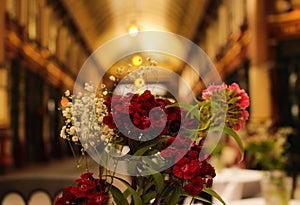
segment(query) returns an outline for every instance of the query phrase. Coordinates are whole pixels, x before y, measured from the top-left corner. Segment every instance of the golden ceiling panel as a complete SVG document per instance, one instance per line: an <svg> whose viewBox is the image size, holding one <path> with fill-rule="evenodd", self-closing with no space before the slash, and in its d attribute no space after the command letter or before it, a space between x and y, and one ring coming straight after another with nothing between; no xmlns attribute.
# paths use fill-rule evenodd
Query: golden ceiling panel
<svg viewBox="0 0 300 205"><path fill-rule="evenodd" d="M71 15L80 28L82 33L91 49L94 50L107 41L117 37L126 33L128 28L131 23L135 23L140 27L141 31L148 30L156 30L172 32L190 39L194 38L198 24L201 21L202 15L207 5L208 0L126 0L62 0Z"/></svg>

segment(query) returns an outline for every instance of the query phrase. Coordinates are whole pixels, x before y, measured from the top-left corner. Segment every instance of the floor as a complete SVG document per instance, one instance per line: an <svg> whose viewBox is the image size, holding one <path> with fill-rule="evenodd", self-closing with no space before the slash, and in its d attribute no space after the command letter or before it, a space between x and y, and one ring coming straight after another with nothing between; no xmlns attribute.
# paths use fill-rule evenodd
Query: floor
<svg viewBox="0 0 300 205"><path fill-rule="evenodd" d="M76 164L73 158L68 158L56 161L52 161L46 164L41 165L29 166L25 168L13 171L3 176L16 176L20 177L25 176L43 176L43 175L47 176L51 175L70 176L74 177L74 179L79 178L81 171L76 168ZM32 199L28 205L51 205L52 203L46 195L42 193L37 193ZM1 205L25 205L17 195L13 195L6 198L6 201ZM297 187L295 194L295 198L300 199L300 180L298 180ZM95 175L98 174L98 167L95 163L90 166L90 171L95 173ZM121 184L117 185L122 188L126 188Z"/></svg>
<svg viewBox="0 0 300 205"><path fill-rule="evenodd" d="M17 170L11 171L11 172L1 176L0 177L13 177L42 176L63 176L74 177L74 179L79 178L81 172L82 171L76 168L76 164L73 158L66 158L66 159L54 161L45 164L30 166ZM42 192L38 192L32 196L30 200L29 205L51 205L52 203L48 196ZM1 205L26 205L22 199L19 195L15 194L10 194L6 196ZM90 172L94 172L97 177L98 171L98 167L95 163L90 166ZM84 169L81 170L84 171Z"/></svg>
<svg viewBox="0 0 300 205"><path fill-rule="evenodd" d="M77 169L75 161L73 158L66 158L64 159L58 160L54 160L50 162L43 164L27 166L27 167L21 169L15 170L11 172L6 174L8 176L16 176L31 175L35 174L36 175L65 175L70 176L79 177L81 170ZM93 165L89 168L93 171L96 171L96 165Z"/></svg>

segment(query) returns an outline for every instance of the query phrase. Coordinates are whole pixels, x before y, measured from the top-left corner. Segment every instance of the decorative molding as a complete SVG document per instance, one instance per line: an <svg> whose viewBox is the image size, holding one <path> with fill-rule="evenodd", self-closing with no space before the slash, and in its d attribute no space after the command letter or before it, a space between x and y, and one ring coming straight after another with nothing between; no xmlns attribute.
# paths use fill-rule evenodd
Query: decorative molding
<svg viewBox="0 0 300 205"><path fill-rule="evenodd" d="M268 30L269 36L270 38L281 39L300 37L300 10L296 10L286 13L269 15L267 19L268 23Z"/></svg>
<svg viewBox="0 0 300 205"><path fill-rule="evenodd" d="M222 78L227 77L225 76L229 74L239 67L248 57L248 53L249 35L247 31L245 31L236 41L232 41L230 46L225 50L221 58L217 60L214 62L217 69Z"/></svg>
<svg viewBox="0 0 300 205"><path fill-rule="evenodd" d="M57 63L52 60L40 50L36 46L34 43L23 43L16 33L11 31L7 34L6 45L7 51L21 60L21 62L26 64L31 71L37 72L41 74L52 84L57 87L61 87L64 89L71 89L74 85L75 82L72 76L62 71L63 69Z"/></svg>

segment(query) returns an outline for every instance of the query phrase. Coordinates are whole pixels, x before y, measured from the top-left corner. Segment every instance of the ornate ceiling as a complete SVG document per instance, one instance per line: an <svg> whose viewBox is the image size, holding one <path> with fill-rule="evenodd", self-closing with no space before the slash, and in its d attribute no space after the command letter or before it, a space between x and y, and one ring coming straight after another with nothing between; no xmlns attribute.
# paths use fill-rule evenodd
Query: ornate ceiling
<svg viewBox="0 0 300 205"><path fill-rule="evenodd" d="M201 37L200 33L212 16L212 12L221 0L208 1L210 0L60 0L77 26L90 50L94 51L108 41L128 33L128 29L131 24L137 24L141 31L164 31L177 34L197 43ZM180 62L169 57L159 58L159 65L180 74L186 65L182 62ZM170 81L170 76L161 74L159 81L166 82ZM184 48L185 57L189 55L188 49ZM173 84L178 82L170 82ZM98 64L103 64L103 61Z"/></svg>
<svg viewBox="0 0 300 205"><path fill-rule="evenodd" d="M204 17L208 3L208 0L87 0L62 0L62 2L65 6L70 14L73 18L80 29L89 47L94 50L107 41L124 34L128 31L128 27L133 23L138 25L141 31L154 30L172 32L192 40L196 37L198 28Z"/></svg>

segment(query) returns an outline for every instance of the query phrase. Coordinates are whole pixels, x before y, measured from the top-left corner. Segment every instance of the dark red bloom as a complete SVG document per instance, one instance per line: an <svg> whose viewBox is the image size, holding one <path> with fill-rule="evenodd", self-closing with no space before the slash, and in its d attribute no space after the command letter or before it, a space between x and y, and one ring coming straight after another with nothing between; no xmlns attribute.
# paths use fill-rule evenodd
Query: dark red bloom
<svg viewBox="0 0 300 205"><path fill-rule="evenodd" d="M67 204L66 200L64 198L60 197L56 197L54 204L55 205L63 205Z"/></svg>
<svg viewBox="0 0 300 205"><path fill-rule="evenodd" d="M70 201L74 200L75 196L75 195L71 193L72 186L68 186L63 189L62 198L66 201Z"/></svg>
<svg viewBox="0 0 300 205"><path fill-rule="evenodd" d="M103 121L110 129L119 128L124 134L124 129L131 133L131 138L137 138L141 135L142 131L140 130L145 130L151 127L151 131L155 133L155 130L159 130L160 134L175 136L180 128L181 122L181 109L178 107L172 107L168 109L164 106L172 104L169 100L161 98L156 98L148 89L141 94L135 94L129 93L124 96L116 95L111 98L106 98L105 104L108 108L109 114L104 117ZM128 122L128 117L132 123Z"/></svg>
<svg viewBox="0 0 300 205"><path fill-rule="evenodd" d="M200 168L200 172L201 176L204 176L215 177L216 175L214 167L205 160L203 162L202 160L199 164Z"/></svg>
<svg viewBox="0 0 300 205"><path fill-rule="evenodd" d="M107 125L110 129L112 129L116 128L116 125L113 120L112 114L110 114L106 116L103 118L103 123Z"/></svg>
<svg viewBox="0 0 300 205"><path fill-rule="evenodd" d="M206 183L206 187L211 188L213 184L213 179L212 178L208 178Z"/></svg>
<svg viewBox="0 0 300 205"><path fill-rule="evenodd" d="M93 177L93 173L85 173L81 175L79 179L75 180L78 184L75 186L68 186L64 189L61 197L57 197L54 204L55 205L77 204L79 202L87 202L88 205L103 205L107 204L109 197L108 192L108 188L105 184L105 180L100 179L96 179Z"/></svg>
<svg viewBox="0 0 300 205"><path fill-rule="evenodd" d="M191 160L198 160L199 156L199 152L198 152L195 150L190 150L188 153L188 158Z"/></svg>
<svg viewBox="0 0 300 205"><path fill-rule="evenodd" d="M191 162L188 158L184 157L178 162L174 165L173 172L176 177L186 179L191 179L196 175L197 171L199 168L198 164L196 160L191 160Z"/></svg>
<svg viewBox="0 0 300 205"><path fill-rule="evenodd" d="M108 195L104 195L103 193L94 193L96 194L89 195L88 200L88 205L102 205L107 204L109 197Z"/></svg>
<svg viewBox="0 0 300 205"><path fill-rule="evenodd" d="M205 179L201 177L197 177L193 179L192 178L191 182L184 186L184 190L189 194L193 196L196 196L200 194L203 189L205 181Z"/></svg>
<svg viewBox="0 0 300 205"><path fill-rule="evenodd" d="M78 186L72 187L71 192L72 193L77 197L79 198L84 197L85 197L90 194L95 192L96 190L96 186L94 181L90 180L81 180L80 184Z"/></svg>

